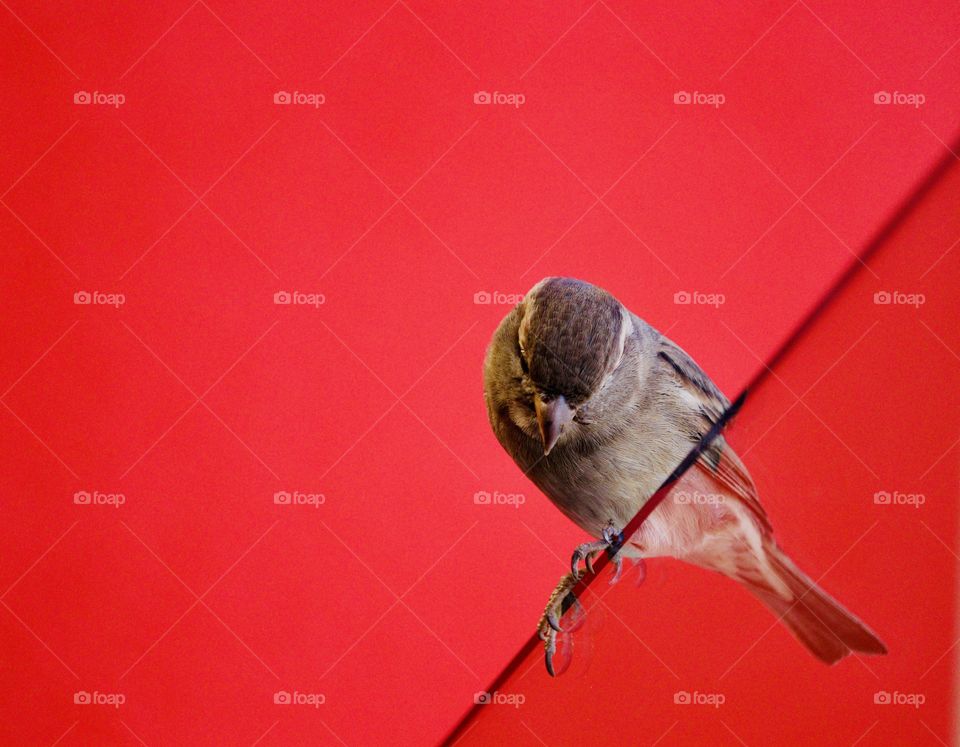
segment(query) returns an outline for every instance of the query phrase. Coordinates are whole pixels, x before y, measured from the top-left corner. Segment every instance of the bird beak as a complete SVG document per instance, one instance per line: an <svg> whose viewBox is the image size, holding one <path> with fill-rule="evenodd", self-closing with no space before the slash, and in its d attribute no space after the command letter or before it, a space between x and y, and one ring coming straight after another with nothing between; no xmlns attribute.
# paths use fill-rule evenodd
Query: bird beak
<svg viewBox="0 0 960 747"><path fill-rule="evenodd" d="M575 413L574 409L568 405L564 397L559 395L548 402L544 402L538 394L534 399L535 409L540 433L544 449L544 456L549 454L567 424L572 420Z"/></svg>

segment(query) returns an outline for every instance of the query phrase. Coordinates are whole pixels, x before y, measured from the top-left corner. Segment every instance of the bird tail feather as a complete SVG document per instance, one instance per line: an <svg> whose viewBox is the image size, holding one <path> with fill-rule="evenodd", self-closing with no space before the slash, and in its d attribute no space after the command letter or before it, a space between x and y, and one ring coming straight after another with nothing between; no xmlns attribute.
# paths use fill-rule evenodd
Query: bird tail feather
<svg viewBox="0 0 960 747"><path fill-rule="evenodd" d="M887 654L886 646L867 626L820 588L808 577L771 541L765 541L765 547L768 572L773 574L790 593L786 596L775 591L772 585L759 578L741 579L750 591L773 612L798 640L806 646L815 657L828 664L833 664L853 652L872 654Z"/></svg>

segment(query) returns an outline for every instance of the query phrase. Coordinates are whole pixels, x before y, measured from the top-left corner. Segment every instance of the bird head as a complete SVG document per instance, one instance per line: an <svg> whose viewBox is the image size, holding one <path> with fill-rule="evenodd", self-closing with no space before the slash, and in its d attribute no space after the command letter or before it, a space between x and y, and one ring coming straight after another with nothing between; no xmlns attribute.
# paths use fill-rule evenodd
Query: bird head
<svg viewBox="0 0 960 747"><path fill-rule="evenodd" d="M549 453L564 435L574 429L581 413L602 389L623 358L626 336L633 327L623 306L609 293L588 283L570 278L553 277L542 280L526 295L522 304L516 346L528 407L532 407L545 456Z"/></svg>

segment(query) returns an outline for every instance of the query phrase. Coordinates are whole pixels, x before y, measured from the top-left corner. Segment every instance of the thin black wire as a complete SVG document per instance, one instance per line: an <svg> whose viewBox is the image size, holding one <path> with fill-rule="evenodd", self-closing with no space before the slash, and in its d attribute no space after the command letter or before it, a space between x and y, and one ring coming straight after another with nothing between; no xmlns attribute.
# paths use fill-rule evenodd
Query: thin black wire
<svg viewBox="0 0 960 747"><path fill-rule="evenodd" d="M730 406L673 471L622 530L622 539L634 536L642 524L667 496L672 488L741 409L751 393L772 374L774 369L784 358L808 333L814 323L831 303L839 296L922 201L950 168L955 166L955 152L960 151L960 137L943 156L909 197L905 199L882 225L860 254L786 337L767 362L757 371ZM533 634L488 687L487 692L494 692L503 686L534 650L543 646L537 634ZM599 577L623 543L610 552L604 553L593 562L594 574L584 573L572 592L580 599L584 591ZM450 746L464 735L484 704L475 704L455 726L441 744Z"/></svg>

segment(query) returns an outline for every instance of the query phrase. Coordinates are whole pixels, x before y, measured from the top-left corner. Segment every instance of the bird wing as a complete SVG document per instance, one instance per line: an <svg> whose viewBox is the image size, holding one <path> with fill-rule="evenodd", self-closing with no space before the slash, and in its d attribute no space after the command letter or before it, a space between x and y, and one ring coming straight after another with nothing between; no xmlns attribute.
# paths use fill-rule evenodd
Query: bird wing
<svg viewBox="0 0 960 747"><path fill-rule="evenodd" d="M695 413L695 417L690 420L691 440L696 444L719 419L730 405L729 401L700 367L688 354L673 342L661 336L657 353L658 358L664 362L681 388L685 399ZM718 435L699 457L696 467L704 471L724 488L744 503L756 517L765 531L770 532L772 528L765 511L760 503L754 483L743 463L722 436Z"/></svg>

